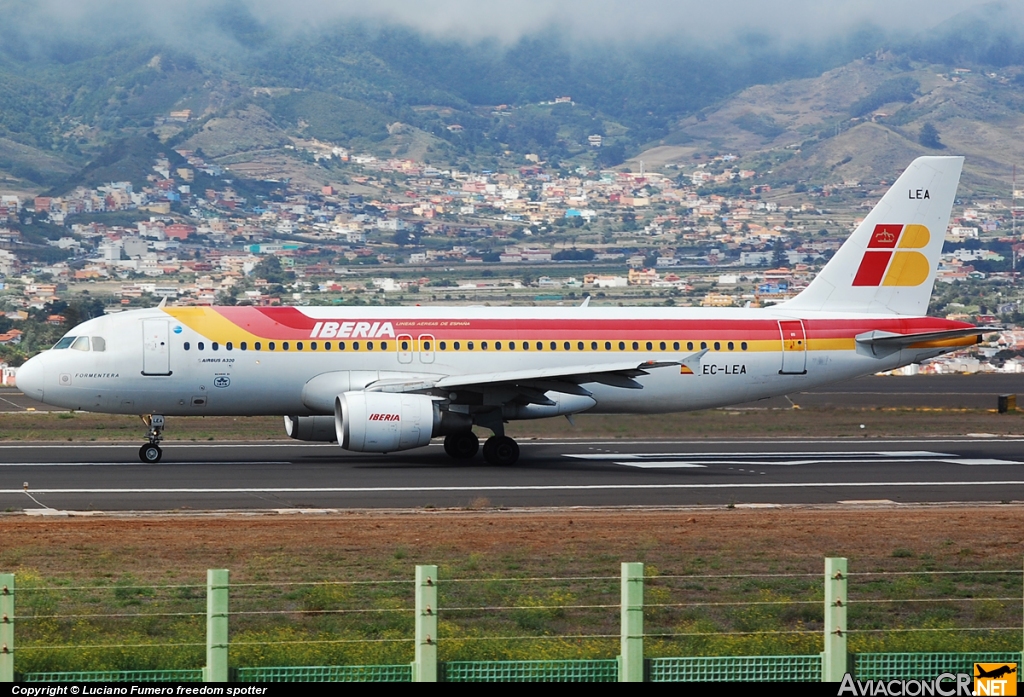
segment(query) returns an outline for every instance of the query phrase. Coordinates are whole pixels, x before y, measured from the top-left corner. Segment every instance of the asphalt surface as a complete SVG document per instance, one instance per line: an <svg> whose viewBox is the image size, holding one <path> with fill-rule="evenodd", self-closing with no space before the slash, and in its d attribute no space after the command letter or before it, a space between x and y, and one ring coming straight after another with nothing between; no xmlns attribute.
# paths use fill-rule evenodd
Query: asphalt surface
<svg viewBox="0 0 1024 697"><path fill-rule="evenodd" d="M138 462L138 442L124 445L0 444L0 510L53 514L60 511L264 509L291 511L311 509L495 506L607 506L756 505L884 501L900 503L1024 501L1024 438L972 438L912 440L796 440L667 442L663 441L523 442L521 462L510 468L489 467L479 456L471 465L455 464L438 445L393 455L347 453L335 445L285 442L242 444L166 444L164 460L152 466ZM1024 393L1024 375L870 377L746 405L750 407L841 407L915 406L992 409L1000 393ZM48 410L13 389L0 390L0 411Z"/></svg>
<svg viewBox="0 0 1024 697"><path fill-rule="evenodd" d="M805 407L840 407L859 408L882 407L915 407L993 409L997 407L997 399L1000 394L1021 394L1024 408L1024 374L978 374L974 375L932 375L907 377L885 376L868 376L854 380L795 393L785 396L743 404L738 407L788 408L795 404ZM50 411L54 408L29 398L15 388L0 388L0 412L37 411Z"/></svg>
<svg viewBox="0 0 1024 697"><path fill-rule="evenodd" d="M682 442L523 442L521 462L510 468L489 467L479 458L470 466L450 461L439 445L392 455L350 454L330 444L168 444L161 464L140 464L137 445L0 445L0 510L53 514L62 511L270 509L285 512L315 509L360 508L611 506L751 505L885 502L1024 502L1024 438L962 438L919 440L801 440Z"/></svg>

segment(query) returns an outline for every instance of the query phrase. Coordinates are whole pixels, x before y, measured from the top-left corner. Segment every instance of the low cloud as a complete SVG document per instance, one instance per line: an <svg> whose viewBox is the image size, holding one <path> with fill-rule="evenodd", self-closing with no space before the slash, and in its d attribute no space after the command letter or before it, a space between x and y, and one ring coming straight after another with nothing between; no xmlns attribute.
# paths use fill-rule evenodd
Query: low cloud
<svg viewBox="0 0 1024 697"><path fill-rule="evenodd" d="M249 16L265 28L304 31L351 19L402 25L436 37L511 42L525 35L555 28L578 39L602 41L615 40L635 41L673 39L701 43L754 32L786 41L811 41L870 24L885 30L918 33L943 22L961 12L987 4L984 0L781 0L634 0L628 3L617 0L504 0L498 3L481 0L309 0L182 0L172 3L143 3L127 0L0 0L0 13L7 25L28 35L54 31L100 37L114 27L120 32L144 32L177 42L188 42L214 31L215 18ZM1001 9L1021 20L1024 13L1013 5Z"/></svg>

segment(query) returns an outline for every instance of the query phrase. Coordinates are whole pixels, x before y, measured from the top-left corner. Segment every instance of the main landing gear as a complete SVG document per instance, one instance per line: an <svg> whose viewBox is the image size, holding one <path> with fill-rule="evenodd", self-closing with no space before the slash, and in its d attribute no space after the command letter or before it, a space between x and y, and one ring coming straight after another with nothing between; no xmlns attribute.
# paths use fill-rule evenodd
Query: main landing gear
<svg viewBox="0 0 1024 697"><path fill-rule="evenodd" d="M511 466L517 462L520 452L518 444L511 437L495 435L486 440L482 448L485 461L489 464L495 466ZM471 430L446 436L444 440L444 449L449 456L457 460L470 460L475 456L480 448L478 438Z"/></svg>
<svg viewBox="0 0 1024 697"><path fill-rule="evenodd" d="M150 464L154 464L160 461L162 457L162 448L158 445L163 438L163 431L165 423L164 415L143 415L142 420L149 428L147 436L149 442L141 446L139 453L140 460L145 463Z"/></svg>

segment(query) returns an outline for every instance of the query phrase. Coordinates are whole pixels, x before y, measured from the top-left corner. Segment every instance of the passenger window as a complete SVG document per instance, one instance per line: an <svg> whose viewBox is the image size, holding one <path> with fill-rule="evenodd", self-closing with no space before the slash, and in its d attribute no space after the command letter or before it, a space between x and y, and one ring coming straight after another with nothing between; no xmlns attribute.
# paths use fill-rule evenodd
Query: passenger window
<svg viewBox="0 0 1024 697"><path fill-rule="evenodd" d="M679 350L680 346L679 342L673 342L673 350Z"/></svg>
<svg viewBox="0 0 1024 697"><path fill-rule="evenodd" d="M353 350L358 351L360 347L360 345L358 341L354 342L353 342L352 346Z"/></svg>
<svg viewBox="0 0 1024 697"><path fill-rule="evenodd" d="M472 341L468 341L467 344L467 350L473 350L474 348L474 342Z"/></svg>
<svg viewBox="0 0 1024 697"><path fill-rule="evenodd" d="M621 351L625 350L625 342L620 341L618 344L618 349Z"/></svg>
<svg viewBox="0 0 1024 697"><path fill-rule="evenodd" d="M268 350L273 351L275 350L276 346L276 342L269 342L268 346Z"/></svg>
<svg viewBox="0 0 1024 697"><path fill-rule="evenodd" d="M287 351L289 348L289 342L282 342L282 349L283 351Z"/></svg>
<svg viewBox="0 0 1024 697"><path fill-rule="evenodd" d="M387 342L381 342L381 343L380 347L382 351L384 351L388 350L388 346Z"/></svg>
<svg viewBox="0 0 1024 697"><path fill-rule="evenodd" d="M211 347L212 350L215 351L219 350L219 343L217 342L212 342Z"/></svg>
<svg viewBox="0 0 1024 697"><path fill-rule="evenodd" d="M245 352L248 348L247 342L243 341L240 345L240 349Z"/></svg>
<svg viewBox="0 0 1024 697"><path fill-rule="evenodd" d="M373 350L374 346L373 342L371 341L369 342L367 342L367 350Z"/></svg>
<svg viewBox="0 0 1024 697"><path fill-rule="evenodd" d="M529 347L529 342L524 341L523 344L523 350L529 350L530 346ZM515 348L514 343L512 343L511 346L513 349Z"/></svg>
<svg viewBox="0 0 1024 697"><path fill-rule="evenodd" d="M313 351L317 350L317 342L310 342L310 350L314 350Z"/></svg>
<svg viewBox="0 0 1024 697"><path fill-rule="evenodd" d="M484 341L482 342L481 343L481 349L483 350L487 350L488 346L488 342Z"/></svg>
<svg viewBox="0 0 1024 697"><path fill-rule="evenodd" d="M666 343L664 342L660 342L659 346L660 348L660 350L664 351L666 348Z"/></svg>
<svg viewBox="0 0 1024 697"><path fill-rule="evenodd" d="M539 341L537 342L536 343L536 349L539 350L543 350L543 343Z"/></svg>
<svg viewBox="0 0 1024 697"><path fill-rule="evenodd" d="M231 341L227 342L225 346L226 350L230 351L233 350L233 342L229 342Z"/></svg>
<svg viewBox="0 0 1024 697"><path fill-rule="evenodd" d="M205 346L204 342L198 342L198 350L201 351L205 350Z"/></svg>
<svg viewBox="0 0 1024 697"><path fill-rule="evenodd" d="M649 341L645 344L647 350L649 351L653 349L653 343Z"/></svg>
<svg viewBox="0 0 1024 697"><path fill-rule="evenodd" d="M105 339L102 337L92 337L92 351L105 351Z"/></svg>
<svg viewBox="0 0 1024 697"><path fill-rule="evenodd" d="M74 341L76 337L62 337L53 347L54 350L59 349L64 349L69 348Z"/></svg>
<svg viewBox="0 0 1024 697"><path fill-rule="evenodd" d="M502 348L502 344L500 341L496 341L498 342L495 342L495 349L500 351Z"/></svg>
<svg viewBox="0 0 1024 697"><path fill-rule="evenodd" d="M440 350L443 351L447 350L447 344L445 341L441 341L439 345L440 346Z"/></svg>
<svg viewBox="0 0 1024 697"><path fill-rule="evenodd" d="M260 342L255 342L255 344L254 346L256 351L261 351L262 349L262 343Z"/></svg>
<svg viewBox="0 0 1024 697"><path fill-rule="evenodd" d="M581 350L580 351L584 350L584 342L581 341L577 343L577 350Z"/></svg>
<svg viewBox="0 0 1024 697"><path fill-rule="evenodd" d="M553 341L551 342L550 343L550 350L554 351L557 350L557 343ZM540 344L540 342L537 343Z"/></svg>
<svg viewBox="0 0 1024 697"><path fill-rule="evenodd" d="M515 350L516 348L516 344L514 341L510 341L509 344L509 350ZM528 342L524 342L524 346L525 348L524 350L528 349Z"/></svg>
<svg viewBox="0 0 1024 697"><path fill-rule="evenodd" d="M328 341L324 343L324 348L326 351L330 351L332 346L332 343Z"/></svg>
<svg viewBox="0 0 1024 697"><path fill-rule="evenodd" d="M78 337L71 346L71 348L76 350L83 351L89 351L89 337Z"/></svg>
<svg viewBox="0 0 1024 697"><path fill-rule="evenodd" d="M611 350L612 348L612 343L606 341L605 344L605 350Z"/></svg>
<svg viewBox="0 0 1024 697"><path fill-rule="evenodd" d="M184 341L183 347L185 351L189 351L190 349L190 343L186 341L185 343Z"/></svg>
<svg viewBox="0 0 1024 697"><path fill-rule="evenodd" d="M687 342L687 350L693 350L694 346L693 342L691 341L689 342Z"/></svg>
<svg viewBox="0 0 1024 697"><path fill-rule="evenodd" d="M296 350L300 351L303 350L303 342L297 342L296 345Z"/></svg>

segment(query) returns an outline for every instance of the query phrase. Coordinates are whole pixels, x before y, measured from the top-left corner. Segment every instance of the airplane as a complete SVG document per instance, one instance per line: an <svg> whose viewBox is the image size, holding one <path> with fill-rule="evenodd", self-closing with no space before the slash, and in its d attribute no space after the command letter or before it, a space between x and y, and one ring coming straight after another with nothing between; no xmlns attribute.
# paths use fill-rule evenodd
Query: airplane
<svg viewBox="0 0 1024 697"><path fill-rule="evenodd" d="M482 447L487 464L510 467L519 459L519 445L504 432L508 421L592 413L661 413L705 409L758 400L916 363L977 343L990 329L926 315L964 158L943 156L916 158L804 291L786 302L764 308L522 307L345 307L165 306L110 314L80 323L48 350L27 361L17 373L17 385L31 398L60 408L142 416L149 433L138 454L143 463L160 462L166 416L283 415L286 434L301 441L335 442L348 451L386 453L418 448L443 435L445 452L457 460L471 460L481 448L474 427L493 432Z"/></svg>

